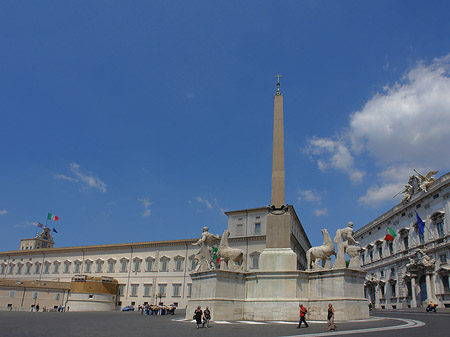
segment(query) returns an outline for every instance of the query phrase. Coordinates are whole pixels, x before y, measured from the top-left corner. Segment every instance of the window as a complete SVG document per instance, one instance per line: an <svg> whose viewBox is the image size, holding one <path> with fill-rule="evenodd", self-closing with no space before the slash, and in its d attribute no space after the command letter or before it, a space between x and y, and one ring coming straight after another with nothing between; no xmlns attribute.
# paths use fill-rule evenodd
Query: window
<svg viewBox="0 0 450 337"><path fill-rule="evenodd" d="M164 284L159 284L159 293L158 295L162 296L160 297L165 297L166 295L166 286L168 285Z"/></svg>
<svg viewBox="0 0 450 337"><path fill-rule="evenodd" d="M191 264L190 270L195 270L196 266L196 261L193 256L191 257L190 258L190 266Z"/></svg>
<svg viewBox="0 0 450 337"><path fill-rule="evenodd" d="M108 263L108 271L109 273L113 273L114 272L114 268L115 262L114 260L109 260Z"/></svg>
<svg viewBox="0 0 450 337"><path fill-rule="evenodd" d="M64 273L69 273L70 263L71 262L65 262L64 265Z"/></svg>
<svg viewBox="0 0 450 337"><path fill-rule="evenodd" d="M150 284L144 284L144 296L150 296L151 292L151 289L152 285Z"/></svg>
<svg viewBox="0 0 450 337"><path fill-rule="evenodd" d="M192 293L192 284L190 284L192 283L188 284L187 283L188 291L187 297L191 297Z"/></svg>
<svg viewBox="0 0 450 337"><path fill-rule="evenodd" d="M440 221L436 223L436 226L438 233L439 238L443 238L444 236L443 224L442 217Z"/></svg>
<svg viewBox="0 0 450 337"><path fill-rule="evenodd" d="M17 274L21 274L22 273L22 269L23 265L22 264L18 264L17 269L16 275Z"/></svg>
<svg viewBox="0 0 450 337"><path fill-rule="evenodd" d="M25 271L25 274L28 274L26 275L30 274L31 270L31 264L27 263Z"/></svg>
<svg viewBox="0 0 450 337"><path fill-rule="evenodd" d="M260 234L261 232L261 223L255 223L255 225L254 230L255 234Z"/></svg>
<svg viewBox="0 0 450 337"><path fill-rule="evenodd" d="M378 250L379 258L382 259L383 257L383 251L381 243L379 246L378 244Z"/></svg>
<svg viewBox="0 0 450 337"><path fill-rule="evenodd" d="M96 271L97 273L101 273L102 271L102 269L103 261L100 261L100 260L96 262Z"/></svg>
<svg viewBox="0 0 450 337"><path fill-rule="evenodd" d="M383 278L384 276L384 270L381 270L380 273L380 277Z"/></svg>
<svg viewBox="0 0 450 337"><path fill-rule="evenodd" d="M161 267L160 271L162 272L166 272L168 271L168 267L169 259L165 257L161 259Z"/></svg>
<svg viewBox="0 0 450 337"><path fill-rule="evenodd" d="M175 297L179 297L180 295L181 284L173 284L173 296Z"/></svg>
<svg viewBox="0 0 450 337"><path fill-rule="evenodd" d="M389 250L390 254L391 255L395 254L394 253L393 243L391 242L389 242L388 245Z"/></svg>
<svg viewBox="0 0 450 337"><path fill-rule="evenodd" d="M255 252L250 255L251 261L251 268L254 269L258 269L259 267L259 253Z"/></svg>
<svg viewBox="0 0 450 337"><path fill-rule="evenodd" d="M80 271L81 267L80 269L81 263L79 262L75 262L75 268L74 273L80 273Z"/></svg>
<svg viewBox="0 0 450 337"><path fill-rule="evenodd" d="M395 272L395 268L391 268L391 278L394 278L396 274Z"/></svg>
<svg viewBox="0 0 450 337"><path fill-rule="evenodd" d="M39 274L40 272L40 264L38 263L35 264L35 268L34 272L35 274Z"/></svg>
<svg viewBox="0 0 450 337"><path fill-rule="evenodd" d="M37 299L38 295L38 293L37 292L33 292L32 298L35 299Z"/></svg>
<svg viewBox="0 0 450 337"><path fill-rule="evenodd" d="M119 296L123 295L124 293L124 291L125 285L121 284L119 284Z"/></svg>
<svg viewBox="0 0 450 337"><path fill-rule="evenodd" d="M373 251L372 247L369 251L370 262L374 261L373 260Z"/></svg>
<svg viewBox="0 0 450 337"><path fill-rule="evenodd" d="M60 298L60 294L58 293L56 294L55 295L55 300L59 300Z"/></svg>
<svg viewBox="0 0 450 337"><path fill-rule="evenodd" d="M134 260L134 264L133 267L134 265L133 271L135 272L139 272L140 270L140 268L141 260Z"/></svg>
<svg viewBox="0 0 450 337"><path fill-rule="evenodd" d="M243 224L237 224L236 229L236 235L238 236L242 236L243 234Z"/></svg>
<svg viewBox="0 0 450 337"><path fill-rule="evenodd" d="M151 258L147 258L146 261L146 271L152 271L153 267L154 259Z"/></svg>
<svg viewBox="0 0 450 337"><path fill-rule="evenodd" d="M16 291L10 291L9 297L12 298L14 298L15 292Z"/></svg>
<svg viewBox="0 0 450 337"><path fill-rule="evenodd" d="M137 284L132 284L131 287L131 296L135 297L137 296L138 286Z"/></svg>
<svg viewBox="0 0 450 337"><path fill-rule="evenodd" d="M448 294L449 292L450 294L449 277L448 275L442 275L441 277L443 285L443 289L444 293Z"/></svg>
<svg viewBox="0 0 450 337"><path fill-rule="evenodd" d="M179 258L175 260L175 271L182 271L182 265L183 259Z"/></svg>
<svg viewBox="0 0 450 337"><path fill-rule="evenodd" d="M127 270L127 265L128 261L126 260L121 260L120 263L121 263L120 272L126 272Z"/></svg>
<svg viewBox="0 0 450 337"><path fill-rule="evenodd" d="M425 240L424 239L424 233L419 231L418 230L418 235L420 244L424 244Z"/></svg>
<svg viewBox="0 0 450 337"><path fill-rule="evenodd" d="M404 248L406 250L410 249L409 248L409 240L408 236L404 236L403 238Z"/></svg>
<svg viewBox="0 0 450 337"><path fill-rule="evenodd" d="M85 268L86 268L85 272L87 273L91 273L91 268L92 262L90 261L86 261L85 264Z"/></svg>
<svg viewBox="0 0 450 337"><path fill-rule="evenodd" d="M44 266L43 274L44 272L44 274L48 274L49 272L49 263L45 263Z"/></svg>
<svg viewBox="0 0 450 337"><path fill-rule="evenodd" d="M8 274L12 275L13 273L14 268L14 264L10 264L9 267Z"/></svg>
<svg viewBox="0 0 450 337"><path fill-rule="evenodd" d="M380 285L380 293L382 298L386 297L385 296L385 287L384 285Z"/></svg>
<svg viewBox="0 0 450 337"><path fill-rule="evenodd" d="M396 297L396 285L395 283L391 283L391 297Z"/></svg>
<svg viewBox="0 0 450 337"><path fill-rule="evenodd" d="M361 260L362 264L365 264L365 257L364 253L365 252L361 253Z"/></svg>
<svg viewBox="0 0 450 337"><path fill-rule="evenodd" d="M440 260L441 265L442 264L446 264L447 262L447 258L446 254L443 254L439 256Z"/></svg>
<svg viewBox="0 0 450 337"><path fill-rule="evenodd" d="M55 274L59 273L59 263L54 263L54 268L53 273Z"/></svg>

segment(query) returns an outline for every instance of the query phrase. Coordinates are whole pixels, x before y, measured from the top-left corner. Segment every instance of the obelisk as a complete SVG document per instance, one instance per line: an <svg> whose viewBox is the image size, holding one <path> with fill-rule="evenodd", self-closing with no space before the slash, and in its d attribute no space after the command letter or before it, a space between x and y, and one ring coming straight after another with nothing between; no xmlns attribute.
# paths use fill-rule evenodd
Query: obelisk
<svg viewBox="0 0 450 337"><path fill-rule="evenodd" d="M273 155L271 201L270 212L267 216L266 229L266 248L261 255L261 270L296 270L297 266L297 257L291 248L291 216L289 212L289 208L285 204L285 179L284 156L284 132L283 109L283 97L280 90L280 79L281 75L277 75L277 89L274 99Z"/></svg>

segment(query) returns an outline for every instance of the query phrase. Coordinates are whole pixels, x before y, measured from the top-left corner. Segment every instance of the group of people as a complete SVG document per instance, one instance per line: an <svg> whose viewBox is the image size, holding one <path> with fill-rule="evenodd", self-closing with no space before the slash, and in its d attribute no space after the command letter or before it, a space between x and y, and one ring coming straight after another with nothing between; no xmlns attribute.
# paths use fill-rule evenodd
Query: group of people
<svg viewBox="0 0 450 337"><path fill-rule="evenodd" d="M138 308L138 312L141 312L141 314L152 315L174 315L175 313L176 306L172 305L152 305L147 304L143 305L139 305Z"/></svg>
<svg viewBox="0 0 450 337"><path fill-rule="evenodd" d="M334 322L334 309L331 303L328 306L327 314L328 330L333 330L337 328L337 327ZM306 319L307 309L301 304L299 305L300 311L300 319L297 328L301 328L303 322L306 328L309 326L306 321Z"/></svg>
<svg viewBox="0 0 450 337"><path fill-rule="evenodd" d="M205 324L208 329L209 327L209 322L211 319L211 315L210 311L208 307L203 311L202 312L201 306L198 306L194 312L193 320L194 318L196 322L196 328L198 329L200 326L201 325L203 329L205 326Z"/></svg>

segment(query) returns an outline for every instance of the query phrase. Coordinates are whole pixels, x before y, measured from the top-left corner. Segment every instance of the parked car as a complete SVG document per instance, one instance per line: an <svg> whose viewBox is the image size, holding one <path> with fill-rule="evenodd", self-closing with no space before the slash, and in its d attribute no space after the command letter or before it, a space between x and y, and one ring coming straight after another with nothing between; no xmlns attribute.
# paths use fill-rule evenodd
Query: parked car
<svg viewBox="0 0 450 337"><path fill-rule="evenodd" d="M134 307L132 306L127 306L123 308L122 307L122 311L134 311Z"/></svg>

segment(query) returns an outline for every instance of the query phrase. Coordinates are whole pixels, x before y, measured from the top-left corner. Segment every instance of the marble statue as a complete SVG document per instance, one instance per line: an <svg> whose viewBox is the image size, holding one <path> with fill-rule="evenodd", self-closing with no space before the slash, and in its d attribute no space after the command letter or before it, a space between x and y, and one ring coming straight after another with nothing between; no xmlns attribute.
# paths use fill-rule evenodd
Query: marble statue
<svg viewBox="0 0 450 337"><path fill-rule="evenodd" d="M416 259L409 257L409 262L410 263L406 264L406 268L408 271L422 269L433 267L434 267L435 263L435 259L430 258L422 249L418 249L415 254Z"/></svg>
<svg viewBox="0 0 450 337"><path fill-rule="evenodd" d="M431 177L439 172L440 171L429 171L425 176L420 173L414 169L414 171L418 174L419 186L419 187L422 191L427 192L427 188L432 182L436 180L434 177Z"/></svg>
<svg viewBox="0 0 450 337"><path fill-rule="evenodd" d="M414 192L414 187L410 184L409 183L404 186L406 188L397 194L404 194L403 199L402 197L401 203L405 204L409 202Z"/></svg>
<svg viewBox="0 0 450 337"><path fill-rule="evenodd" d="M355 269L362 270L359 260L359 251L362 249L358 246L352 245L348 245L346 249L346 252L350 258L350 259L348 267L350 269Z"/></svg>
<svg viewBox="0 0 450 337"><path fill-rule="evenodd" d="M348 249L349 243L353 245L360 245L353 237L353 226L354 226L353 222L348 222L347 227L343 229L338 229L335 236L334 241L338 245L338 250L335 262L332 269L346 268L345 253ZM351 253L353 254L354 250L353 248L350 248Z"/></svg>
<svg viewBox="0 0 450 337"><path fill-rule="evenodd" d="M195 245L200 246L200 250L195 256L194 258L197 262L194 272L201 272L216 269L213 261L211 245L220 239L219 235L214 235L211 233L209 233L209 227L203 227L203 231L200 239L196 242L191 245Z"/></svg>
<svg viewBox="0 0 450 337"><path fill-rule="evenodd" d="M222 236L218 249L217 254L220 259L220 264L219 266L221 270L244 271L246 259L246 255L243 250L234 248L230 248L228 244L228 238L230 234L229 230L225 230Z"/></svg>
<svg viewBox="0 0 450 337"><path fill-rule="evenodd" d="M336 255L334 245L328 232L326 229L322 229L322 234L324 240L322 246L313 247L308 250L306 254L307 261L307 265L309 270L326 269L331 269L331 260L330 255ZM318 260L322 260L322 267L317 262Z"/></svg>
<svg viewBox="0 0 450 337"><path fill-rule="evenodd" d="M400 194L404 194L403 199L402 197L401 203L406 204L409 202L413 195L421 191L426 193L429 185L436 180L433 176L440 171L429 171L425 176L414 169L417 175L411 175L404 189L400 192L393 196L395 197Z"/></svg>

